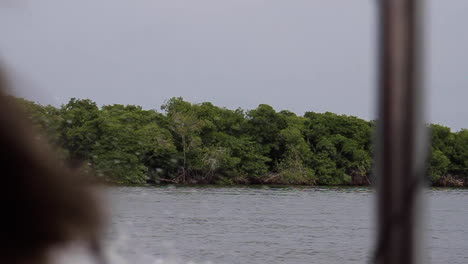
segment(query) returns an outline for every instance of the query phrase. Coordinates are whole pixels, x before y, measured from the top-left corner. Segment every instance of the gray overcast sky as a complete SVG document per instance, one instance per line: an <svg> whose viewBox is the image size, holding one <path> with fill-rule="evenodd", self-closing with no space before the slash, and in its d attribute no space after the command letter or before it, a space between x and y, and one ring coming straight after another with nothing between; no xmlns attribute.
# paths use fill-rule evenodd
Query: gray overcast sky
<svg viewBox="0 0 468 264"><path fill-rule="evenodd" d="M192 102L210 101L222 107L251 109L262 103L270 104L278 110L287 109L302 115L305 111L328 111L358 116L367 119L375 118L375 58L376 0L106 0L20 0L0 4L0 56L16 77L19 94L40 102L58 105L67 101L70 97L91 98L99 104L139 104L146 108L158 108L167 98L181 96ZM468 0L431 0L429 7L429 67L428 72L430 120L457 129L468 126L468 89L468 34L465 29L468 24Z"/></svg>

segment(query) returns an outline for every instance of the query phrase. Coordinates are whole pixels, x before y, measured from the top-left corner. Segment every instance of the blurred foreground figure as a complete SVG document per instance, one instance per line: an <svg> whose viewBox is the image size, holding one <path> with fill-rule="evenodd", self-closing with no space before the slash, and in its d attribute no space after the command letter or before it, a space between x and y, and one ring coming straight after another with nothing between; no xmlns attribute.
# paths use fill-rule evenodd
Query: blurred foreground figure
<svg viewBox="0 0 468 264"><path fill-rule="evenodd" d="M10 97L5 94L8 84L4 72L0 67L0 168L2 187L0 191L0 200L2 204L2 216L0 220L0 263L41 264L50 264L51 251L64 248L73 243L81 243L90 249L92 254L99 255L99 244L102 219L96 200L89 186L87 186L83 178L78 177L71 171L67 169L56 159L47 145L39 140L21 110Z"/></svg>

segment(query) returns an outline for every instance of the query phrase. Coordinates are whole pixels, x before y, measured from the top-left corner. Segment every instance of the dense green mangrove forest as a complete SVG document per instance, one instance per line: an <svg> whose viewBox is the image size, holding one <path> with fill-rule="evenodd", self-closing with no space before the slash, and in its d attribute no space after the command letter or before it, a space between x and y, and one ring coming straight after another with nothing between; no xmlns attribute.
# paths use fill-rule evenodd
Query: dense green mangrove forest
<svg viewBox="0 0 468 264"><path fill-rule="evenodd" d="M139 106L114 104L100 107L89 99L73 99L59 108L49 105L45 106L26 100L16 98L25 109L34 124L57 150L64 161L73 166L93 174L105 181L118 184L174 183L179 184L276 184L299 185L367 185L373 182L372 167L374 121L367 121L356 117L329 113L306 112L302 117L290 111L277 111L269 105L261 104L255 109L246 111L241 109L232 110L216 106L209 102L193 104L180 98L169 99L159 110L146 110ZM428 126L431 132L430 156L428 160L428 179L433 186L459 186L468 185L468 130L453 132L447 127L434 124Z"/></svg>

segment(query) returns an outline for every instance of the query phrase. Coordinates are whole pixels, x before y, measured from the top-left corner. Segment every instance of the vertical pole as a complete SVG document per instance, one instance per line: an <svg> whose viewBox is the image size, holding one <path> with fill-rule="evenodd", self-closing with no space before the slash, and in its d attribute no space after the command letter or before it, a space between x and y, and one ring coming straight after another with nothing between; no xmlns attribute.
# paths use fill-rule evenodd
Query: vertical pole
<svg viewBox="0 0 468 264"><path fill-rule="evenodd" d="M409 264L422 263L421 252L423 243L421 235L422 224L420 216L422 192L425 171L426 149L426 130L423 115L424 102L423 97L422 69L423 64L422 59L423 52L422 39L423 0L380 0L379 11L380 26L379 75L379 117L376 168L378 183L378 225L377 244L374 262L380 264Z"/></svg>

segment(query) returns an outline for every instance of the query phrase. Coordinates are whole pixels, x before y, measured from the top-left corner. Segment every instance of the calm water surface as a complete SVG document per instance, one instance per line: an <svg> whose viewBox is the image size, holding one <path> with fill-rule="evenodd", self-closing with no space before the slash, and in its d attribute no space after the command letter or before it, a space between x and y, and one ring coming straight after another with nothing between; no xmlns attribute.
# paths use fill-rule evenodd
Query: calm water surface
<svg viewBox="0 0 468 264"><path fill-rule="evenodd" d="M248 264L281 263L295 264L312 263L366 263L371 253L375 227L373 219L374 193L366 188L253 188L176 187L131 187L113 188L108 191L112 204L112 224L109 234L109 242L128 263L154 263L156 259L163 259L167 262L179 263ZM468 190L452 189L441 189L427 192L429 212L426 235L428 239L427 247L431 263L468 263Z"/></svg>

